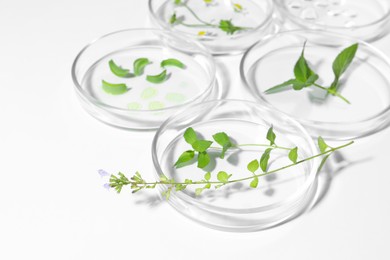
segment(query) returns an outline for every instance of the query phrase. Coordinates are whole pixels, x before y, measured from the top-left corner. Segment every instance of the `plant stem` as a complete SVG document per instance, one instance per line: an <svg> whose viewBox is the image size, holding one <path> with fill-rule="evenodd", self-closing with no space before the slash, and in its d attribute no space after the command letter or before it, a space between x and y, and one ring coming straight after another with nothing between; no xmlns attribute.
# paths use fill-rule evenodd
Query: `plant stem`
<svg viewBox="0 0 390 260"><path fill-rule="evenodd" d="M327 93L338 97L345 101L346 103L351 104L346 98L342 96L339 92L335 91L330 91L329 88L324 87L315 83L313 85L316 87L321 89L327 91Z"/></svg>
<svg viewBox="0 0 390 260"><path fill-rule="evenodd" d="M183 2L182 6L186 8L195 18L196 19L203 24L206 25L210 26L215 27L215 25L209 23L202 20L186 3L184 3Z"/></svg>

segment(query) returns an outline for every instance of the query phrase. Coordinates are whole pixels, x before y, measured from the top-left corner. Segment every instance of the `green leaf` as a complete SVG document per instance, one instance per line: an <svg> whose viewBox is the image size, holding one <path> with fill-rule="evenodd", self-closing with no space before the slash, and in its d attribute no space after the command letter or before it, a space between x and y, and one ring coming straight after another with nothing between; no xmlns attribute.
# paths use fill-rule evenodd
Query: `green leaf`
<svg viewBox="0 0 390 260"><path fill-rule="evenodd" d="M210 158L207 152L202 152L198 154L198 163L197 167L199 168L203 168L207 166L209 164L210 160Z"/></svg>
<svg viewBox="0 0 390 260"><path fill-rule="evenodd" d="M258 160L254 160L252 161L247 165L247 169L251 172L254 173L258 170L260 165L259 166L259 162Z"/></svg>
<svg viewBox="0 0 390 260"><path fill-rule="evenodd" d="M115 84L107 82L103 80L102 81L102 87L105 92L114 95L118 95L123 94L129 90L126 84L120 83L122 84Z"/></svg>
<svg viewBox="0 0 390 260"><path fill-rule="evenodd" d="M195 143L197 141L197 137L196 133L193 128L189 127L189 129L188 127L184 133L184 138L187 143L191 145Z"/></svg>
<svg viewBox="0 0 390 260"><path fill-rule="evenodd" d="M182 3L182 0L174 0L174 4L179 5Z"/></svg>
<svg viewBox="0 0 390 260"><path fill-rule="evenodd" d="M328 155L324 156L317 170L317 173L321 172L321 171L325 164L327 160L331 154L326 154Z"/></svg>
<svg viewBox="0 0 390 260"><path fill-rule="evenodd" d="M258 181L258 177L254 177L250 184L250 187L253 188L257 188L259 180Z"/></svg>
<svg viewBox="0 0 390 260"><path fill-rule="evenodd" d="M140 58L136 60L135 60L133 64L134 70L134 74L137 76L143 75L144 69L147 65L151 64L151 63L148 58Z"/></svg>
<svg viewBox="0 0 390 260"><path fill-rule="evenodd" d="M196 140L192 145L193 149L196 151L200 153L204 152L210 147L213 142L212 141L204 140Z"/></svg>
<svg viewBox="0 0 390 260"><path fill-rule="evenodd" d="M117 76L120 77L128 77L132 74L130 74L128 69L125 69L119 66L111 59L109 62L109 66L112 73Z"/></svg>
<svg viewBox="0 0 390 260"><path fill-rule="evenodd" d="M220 20L219 27L220 29L228 34L232 35L233 34L237 31L244 29L245 28L234 26L231 21L232 20Z"/></svg>
<svg viewBox="0 0 390 260"><path fill-rule="evenodd" d="M170 58L172 59L167 59L162 61L160 65L162 67L172 66L177 67L183 69L185 69L185 65L180 61L176 59Z"/></svg>
<svg viewBox="0 0 390 260"><path fill-rule="evenodd" d="M285 82L275 86L268 89L263 93L267 94L272 94L276 93L290 89L293 84L297 82L296 81L295 79L291 79Z"/></svg>
<svg viewBox="0 0 390 260"><path fill-rule="evenodd" d="M213 139L220 145L222 146L222 151L220 157L222 159L223 159L227 150L233 146L233 145L229 137L226 133L222 132L218 133L213 135Z"/></svg>
<svg viewBox="0 0 390 260"><path fill-rule="evenodd" d="M158 84L164 82L167 78L167 72L165 69L164 71L157 75L147 75L147 78L146 76L147 81L151 82L152 83Z"/></svg>
<svg viewBox="0 0 390 260"><path fill-rule="evenodd" d="M267 148L269 149L266 149L264 153L262 155L260 159L260 167L264 173L265 171L266 173L268 166L268 162L270 157L270 153L272 150L272 148Z"/></svg>
<svg viewBox="0 0 390 260"><path fill-rule="evenodd" d="M185 163L186 162L191 161L193 159L195 154L194 151L190 150L183 152L180 156L176 163L173 165L177 168L179 168L181 164Z"/></svg>
<svg viewBox="0 0 390 260"><path fill-rule="evenodd" d="M288 155L289 159L295 164L297 162L298 156L298 148L296 147L291 150L290 151Z"/></svg>
<svg viewBox="0 0 390 260"><path fill-rule="evenodd" d="M320 136L318 138L318 146L320 150L321 153L325 152L326 150L329 146L325 143L324 139Z"/></svg>
<svg viewBox="0 0 390 260"><path fill-rule="evenodd" d="M305 46L306 46L306 42L305 41L300 57L296 63L294 69L294 74L297 80L298 80L304 83L307 81L310 76L314 74L314 73L310 68L304 56Z"/></svg>
<svg viewBox="0 0 390 260"><path fill-rule="evenodd" d="M196 196L200 196L204 189L202 188L196 188L195 190L195 194Z"/></svg>
<svg viewBox="0 0 390 260"><path fill-rule="evenodd" d="M177 19L176 13L175 13L170 17L169 22L171 25L172 25L176 23Z"/></svg>
<svg viewBox="0 0 390 260"><path fill-rule="evenodd" d="M334 82L338 81L341 76L347 69L353 60L358 49L358 43L356 43L347 48L340 52L334 61L332 66L335 77L335 81Z"/></svg>
<svg viewBox="0 0 390 260"><path fill-rule="evenodd" d="M230 175L223 171L219 171L221 172L218 172L217 177L218 181L223 182L221 183L226 183L230 180L228 179L232 176L230 173Z"/></svg>
<svg viewBox="0 0 390 260"><path fill-rule="evenodd" d="M266 138L270 141L270 145L275 145L275 142L276 136L273 130L273 126L271 126L268 131L267 134Z"/></svg>
<svg viewBox="0 0 390 260"><path fill-rule="evenodd" d="M212 173L208 172L204 175L204 179L207 181L209 181L211 178L211 174Z"/></svg>

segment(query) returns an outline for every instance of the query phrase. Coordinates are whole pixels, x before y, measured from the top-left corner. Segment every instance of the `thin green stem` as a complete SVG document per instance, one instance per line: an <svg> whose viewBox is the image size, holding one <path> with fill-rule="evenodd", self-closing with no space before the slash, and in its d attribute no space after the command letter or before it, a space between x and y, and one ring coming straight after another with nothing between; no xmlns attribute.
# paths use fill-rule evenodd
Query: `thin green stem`
<svg viewBox="0 0 390 260"><path fill-rule="evenodd" d="M201 19L186 3L183 3L182 6L186 8L195 18L196 19L203 24L206 25L215 27L215 25L209 23Z"/></svg>
<svg viewBox="0 0 390 260"><path fill-rule="evenodd" d="M198 24L189 24L179 21L178 24L188 27L195 27L204 28L208 28L213 27L211 28L215 28L219 27L216 25Z"/></svg>
<svg viewBox="0 0 390 260"><path fill-rule="evenodd" d="M349 104L351 104L348 99L347 99L338 92L337 91L333 91L329 90L329 88L324 87L315 83L313 85L316 87L326 91L330 94L336 96L340 98L344 101Z"/></svg>

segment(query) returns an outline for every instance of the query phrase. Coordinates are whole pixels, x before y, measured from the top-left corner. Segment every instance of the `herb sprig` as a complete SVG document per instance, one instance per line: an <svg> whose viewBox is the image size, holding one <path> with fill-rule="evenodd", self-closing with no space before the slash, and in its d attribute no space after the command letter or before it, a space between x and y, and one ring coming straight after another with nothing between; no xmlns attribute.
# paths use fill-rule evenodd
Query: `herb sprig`
<svg viewBox="0 0 390 260"><path fill-rule="evenodd" d="M209 160L199 158L206 155L208 149L221 149L221 159L228 149L236 149L241 146L256 146L267 147L259 159L254 159L247 164L247 170L252 174L248 177L236 178L232 178L234 174L230 174L224 171L219 171L213 179L212 172L206 172L201 180L196 180L186 179L183 181L177 181L162 174L161 173L159 181L146 181L138 171L130 179L120 172L116 175L111 175L108 185L119 193L121 192L124 186L130 186L133 193L146 189L153 189L157 186L162 185L166 188L162 194L168 201L172 191L179 192L184 190L189 186L198 186L195 190L195 196L201 195L204 190L208 190L213 187L217 189L223 186L246 181L250 181L249 187L253 188L257 188L259 183L259 178L268 175L276 173L322 156L323 158L317 172L321 170L329 156L337 151L353 144L353 141L337 147L332 147L326 143L322 137L318 137L318 144L320 153L306 158L298 159L298 147L289 148L276 145L276 135L271 125L267 133L266 138L269 142L268 144L244 144L238 145L232 143L231 139L226 133L222 132L213 135L214 140L222 147L211 147L212 141L199 139L194 129L189 128L185 131L183 136L186 142L192 146L193 150L189 150L182 153L177 161L173 166L176 167L193 159L197 153L198 157L198 167L200 162L202 168L208 165ZM288 151L288 157L292 163L275 169L268 169L268 163L272 149L280 149ZM262 172L258 173L259 168Z"/></svg>
<svg viewBox="0 0 390 260"><path fill-rule="evenodd" d="M340 79L343 73L345 72L352 62L358 49L358 42L352 45L340 52L334 61L332 66L334 75L334 79L330 86L331 87L325 87L317 83L319 79L319 75L310 68L309 64L304 55L305 50L306 42L305 42L300 56L294 67L294 74L295 78L286 81L280 84L266 90L264 94L272 94L280 92L285 90L292 89L298 91L310 87L316 87L321 89L327 92L327 94L338 97L350 105L350 101L339 93L338 90L340 86Z"/></svg>
<svg viewBox="0 0 390 260"><path fill-rule="evenodd" d="M217 28L229 35L231 35L239 31L248 30L253 28L238 26L234 25L231 19L222 19L216 24L211 23L203 20L198 15L187 3L189 1L177 0L173 0L175 6L184 8L200 23L196 24L191 24L185 23L181 17L177 17L176 11L169 17L169 23L173 26L180 25L192 28ZM239 12L243 9L241 5L237 4L233 5L234 12ZM197 34L201 36L207 35L207 32L202 31ZM213 5L209 3L205 1L208 7Z"/></svg>

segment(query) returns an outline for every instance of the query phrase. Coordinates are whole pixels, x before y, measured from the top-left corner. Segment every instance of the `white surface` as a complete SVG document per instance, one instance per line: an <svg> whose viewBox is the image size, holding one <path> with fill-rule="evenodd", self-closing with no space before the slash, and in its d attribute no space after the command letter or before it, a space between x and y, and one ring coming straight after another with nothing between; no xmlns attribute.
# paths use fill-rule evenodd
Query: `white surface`
<svg viewBox="0 0 390 260"><path fill-rule="evenodd" d="M0 78L1 85L0 106L0 153L1 177L0 200L0 259L169 259L255 259L390 259L389 243L390 239L390 177L388 165L390 141L390 128L375 136L362 140L350 151L349 160L364 160L341 171L334 179L326 195L319 205L307 214L282 226L261 232L245 234L226 233L207 229L184 218L165 203L157 203L153 208L145 202L153 199L154 193L135 196L125 192L119 195L104 190L95 170L102 168L114 172L121 170L131 174L138 169L146 176L153 176L150 149L153 132L134 132L115 129L98 122L83 111L75 96L70 75L71 64L76 54L86 43L103 34L123 28L148 26L146 0L106 1L7 1L1 0L0 5ZM238 61L237 57L218 60L230 65L233 59L237 64L228 68L233 79L228 97L245 98L246 94L239 84ZM374 44L390 56L390 36Z"/></svg>

